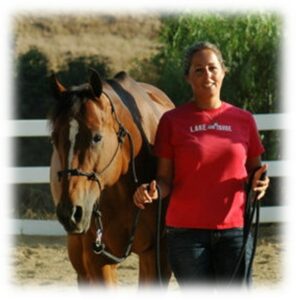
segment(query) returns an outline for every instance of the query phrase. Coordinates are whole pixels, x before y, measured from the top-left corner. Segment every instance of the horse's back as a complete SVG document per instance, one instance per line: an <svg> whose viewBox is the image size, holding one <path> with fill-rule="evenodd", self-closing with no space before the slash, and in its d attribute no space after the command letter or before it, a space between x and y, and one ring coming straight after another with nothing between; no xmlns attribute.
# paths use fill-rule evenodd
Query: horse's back
<svg viewBox="0 0 296 300"><path fill-rule="evenodd" d="M163 113L169 110L174 108L174 104L168 97L166 94L156 87L149 84L145 83L138 82L129 76L124 72L120 72L115 76L115 80L132 96L137 106L141 116L141 121L143 129L148 140L150 144L154 144L155 135L159 121Z"/></svg>
<svg viewBox="0 0 296 300"><path fill-rule="evenodd" d="M149 96L152 103L153 104L157 105L157 107L161 110L166 111L171 109L175 107L173 103L170 99L163 91L156 87L150 84L141 82L137 82L145 91Z"/></svg>

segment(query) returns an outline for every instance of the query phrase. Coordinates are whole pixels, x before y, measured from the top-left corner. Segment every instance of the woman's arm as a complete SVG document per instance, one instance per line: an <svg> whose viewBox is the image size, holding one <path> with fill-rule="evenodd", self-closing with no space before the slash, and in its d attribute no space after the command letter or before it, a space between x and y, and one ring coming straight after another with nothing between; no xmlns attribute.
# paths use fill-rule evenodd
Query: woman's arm
<svg viewBox="0 0 296 300"><path fill-rule="evenodd" d="M158 198L158 193L156 185L158 184L161 193L161 197L164 198L170 194L172 186L173 174L173 164L172 160L164 158L159 158L158 160L157 169L156 180L152 180L150 183L143 184L137 188L135 192L133 197L135 205L143 210L145 208L144 204L149 203Z"/></svg>

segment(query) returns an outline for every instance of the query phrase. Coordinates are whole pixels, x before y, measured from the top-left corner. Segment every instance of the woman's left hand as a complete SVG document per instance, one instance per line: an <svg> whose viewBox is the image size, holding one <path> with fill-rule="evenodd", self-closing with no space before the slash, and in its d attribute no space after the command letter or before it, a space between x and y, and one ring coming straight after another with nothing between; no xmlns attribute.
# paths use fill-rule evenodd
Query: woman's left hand
<svg viewBox="0 0 296 300"><path fill-rule="evenodd" d="M265 173L267 172L268 166L267 164L263 164L255 173L255 174L253 178L252 187L253 193L254 191L257 195L256 200L259 200L263 198L269 185L270 180L269 177L265 176L264 178L260 180L261 176Z"/></svg>

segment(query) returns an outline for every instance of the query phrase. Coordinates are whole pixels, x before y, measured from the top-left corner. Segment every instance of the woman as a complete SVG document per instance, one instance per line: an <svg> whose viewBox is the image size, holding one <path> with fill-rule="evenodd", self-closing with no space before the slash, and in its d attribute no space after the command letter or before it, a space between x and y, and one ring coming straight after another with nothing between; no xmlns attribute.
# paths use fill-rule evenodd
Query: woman
<svg viewBox="0 0 296 300"><path fill-rule="evenodd" d="M134 195L134 202L139 208L144 209L146 204L150 203L158 197L156 186L158 184L163 198L170 195L170 200L166 216L168 246L169 258L172 269L179 284L184 285L195 283L214 283L229 282L241 251L243 240L244 212L246 197L244 188L250 174L256 170L252 185L252 189L257 192L257 201L263 197L269 184L269 179L259 180L261 176L267 169L267 165L261 166L261 155L264 151L258 133L254 119L250 113L225 102L220 99L220 90L227 70L220 52L216 46L207 42L200 42L190 47L186 53L184 67L186 79L192 89L193 95L190 101L164 114L160 121L157 133L154 151L158 159L158 164L156 181L139 186ZM246 280L243 264L236 276L236 280L239 284Z"/></svg>

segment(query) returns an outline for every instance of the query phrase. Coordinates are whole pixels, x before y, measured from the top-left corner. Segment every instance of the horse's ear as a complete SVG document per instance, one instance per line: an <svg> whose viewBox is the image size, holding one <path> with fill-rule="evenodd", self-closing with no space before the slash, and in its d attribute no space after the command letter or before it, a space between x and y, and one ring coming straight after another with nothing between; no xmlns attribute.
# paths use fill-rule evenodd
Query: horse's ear
<svg viewBox="0 0 296 300"><path fill-rule="evenodd" d="M66 91L66 89L60 82L57 78L55 74L53 73L51 76L51 85L54 97L57 99L60 99L62 94Z"/></svg>
<svg viewBox="0 0 296 300"><path fill-rule="evenodd" d="M95 97L100 97L102 93L102 81L99 74L98 73L95 69L91 68L90 67L90 72L91 72L90 76L90 80L89 81L93 91Z"/></svg>

